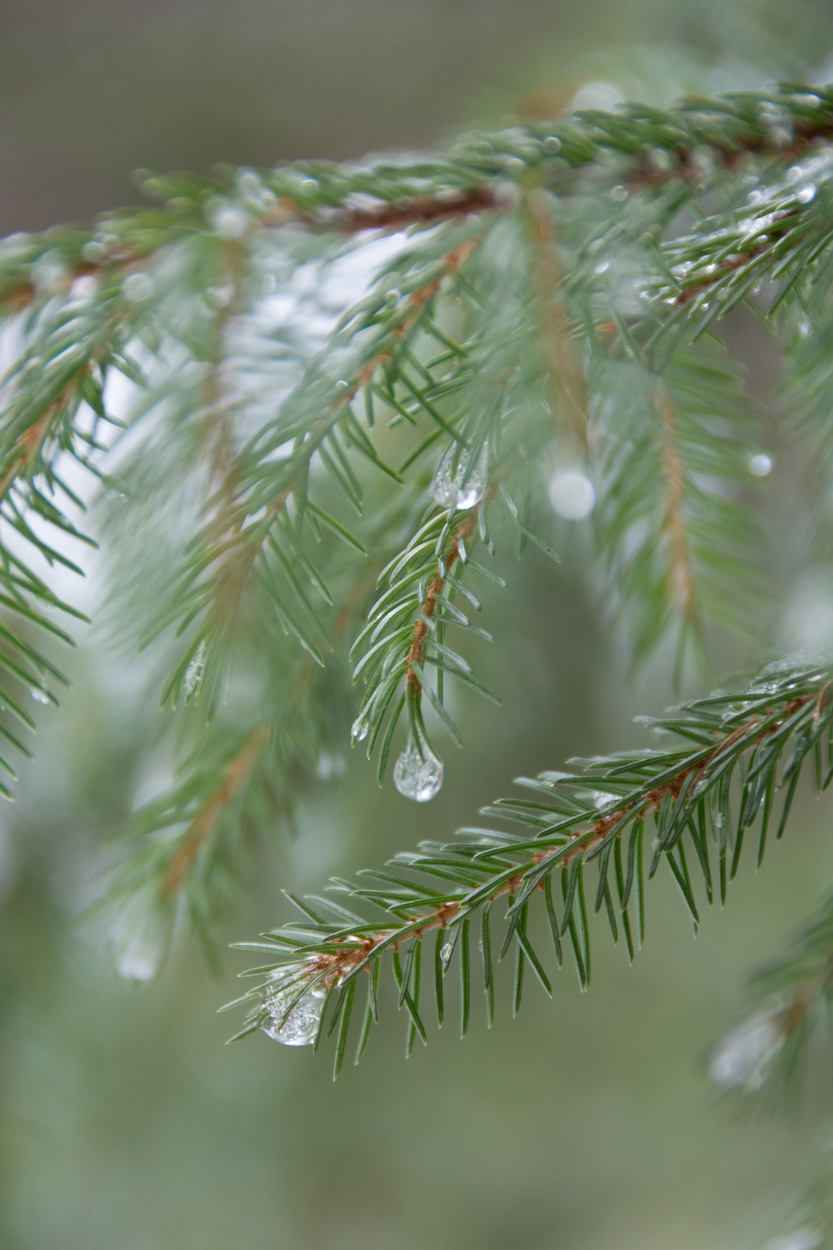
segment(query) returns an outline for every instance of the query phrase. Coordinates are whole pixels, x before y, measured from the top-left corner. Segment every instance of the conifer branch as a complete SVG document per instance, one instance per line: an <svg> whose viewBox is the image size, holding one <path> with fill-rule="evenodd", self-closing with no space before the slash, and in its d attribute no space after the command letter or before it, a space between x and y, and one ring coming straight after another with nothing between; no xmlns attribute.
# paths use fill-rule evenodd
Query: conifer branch
<svg viewBox="0 0 833 1250"><path fill-rule="evenodd" d="M285 959L254 971L262 983L245 997L254 1004L246 1032L265 1024L280 1031L280 1015L288 1008L282 978L290 975L299 1003L312 987L337 996L339 1013L350 984L365 971L376 985L375 965L388 953L398 962L406 951L406 966L395 969L401 1000L417 1033L424 1038L414 954L429 932L439 931L436 985L440 987L459 944L464 1002L470 994L468 956L463 954L471 922L479 912L487 929L497 901L508 898L501 956L516 947L515 1010L520 1002L520 978L526 962L548 992L552 989L528 927L529 905L542 893L558 964L565 940L571 948L583 987L590 976L589 913L585 892L587 867L595 862L599 875L593 910L604 908L615 941L622 930L630 956L643 937L645 855L650 879L664 859L677 882L695 926L700 922L692 875L698 871L709 903L715 893L725 902L727 883L737 870L747 829L759 825L758 862L782 791L776 837L781 836L805 759L815 758L819 790L833 780L833 702L826 670L781 667L777 672L766 671L739 696L717 695L682 706L652 725L694 743L694 748L632 753L581 762L579 774L544 774L536 781L522 781L536 793L534 800L502 800L483 810L486 816L511 818L528 828L523 836L490 829L463 830L454 844L423 843L417 852L396 855L385 872L360 874L381 885L335 880L335 891L385 911L386 920L375 923L324 896L298 902L306 918L244 946ZM484 944L483 975L488 1000L493 996L494 962ZM553 878L560 883L560 904L555 905ZM629 906L637 913L634 931Z"/></svg>

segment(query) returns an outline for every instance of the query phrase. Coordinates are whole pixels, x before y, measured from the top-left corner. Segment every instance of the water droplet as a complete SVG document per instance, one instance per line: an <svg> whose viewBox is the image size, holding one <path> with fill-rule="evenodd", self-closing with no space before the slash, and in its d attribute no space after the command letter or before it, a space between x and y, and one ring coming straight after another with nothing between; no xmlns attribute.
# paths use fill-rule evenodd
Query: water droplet
<svg viewBox="0 0 833 1250"><path fill-rule="evenodd" d="M117 973L125 979L136 981L149 981L159 974L166 955L171 933L171 911L160 906L158 899L153 891L144 891L134 896L116 913L108 944L108 949Z"/></svg>
<svg viewBox="0 0 833 1250"><path fill-rule="evenodd" d="M131 303L140 303L149 299L153 292L153 279L145 272L136 272L129 275L124 281L122 291L125 300Z"/></svg>
<svg viewBox="0 0 833 1250"><path fill-rule="evenodd" d="M602 808L619 800L619 796L608 792L596 791L593 796L594 805L598 808Z"/></svg>
<svg viewBox="0 0 833 1250"><path fill-rule="evenodd" d="M603 260L596 265L594 271L598 276L606 272L610 267L610 260Z"/></svg>
<svg viewBox="0 0 833 1250"><path fill-rule="evenodd" d="M564 470L556 473L551 479L549 485L549 495L552 506L559 515L568 520L578 520L586 518L593 510L596 498L594 486L585 474L576 470Z"/></svg>
<svg viewBox="0 0 833 1250"><path fill-rule="evenodd" d="M458 453L456 446L449 448L443 456L437 468L431 487L432 497L440 507L459 510L467 510L475 506L485 494L488 477L488 442L484 444L476 465L471 466L470 457L465 450ZM455 459L458 455L457 463L455 469Z"/></svg>
<svg viewBox="0 0 833 1250"><path fill-rule="evenodd" d="M316 775L322 780L328 781L336 779L344 775L346 771L346 761L342 755L323 751L320 755L316 767Z"/></svg>
<svg viewBox="0 0 833 1250"><path fill-rule="evenodd" d="M786 1035L779 1023L779 1011L755 1014L728 1034L717 1046L709 1062L709 1073L713 1080L720 1085L742 1089L747 1092L755 1092L762 1087L773 1064L786 1041Z"/></svg>
<svg viewBox="0 0 833 1250"><path fill-rule="evenodd" d="M545 151L549 154L556 154L561 150L562 144L560 139L555 135L549 135L544 141L543 146Z"/></svg>
<svg viewBox="0 0 833 1250"><path fill-rule="evenodd" d="M43 705L50 704L51 700L45 686L37 687L33 686L30 690L30 694L33 700Z"/></svg>
<svg viewBox="0 0 833 1250"><path fill-rule="evenodd" d="M354 721L351 728L351 738L354 743L363 741L368 737L369 731L369 722L364 716L360 715Z"/></svg>
<svg viewBox="0 0 833 1250"><path fill-rule="evenodd" d="M756 477L765 477L770 473L773 467L773 461L772 457L765 453L761 452L750 455L747 461L749 472Z"/></svg>
<svg viewBox="0 0 833 1250"><path fill-rule="evenodd" d="M800 203L810 203L815 197L817 190L815 184L810 183L801 187L797 192L796 197Z"/></svg>
<svg viewBox="0 0 833 1250"><path fill-rule="evenodd" d="M206 645L203 639L199 644L187 667L183 681L183 687L186 698L194 696L198 691L204 676L206 653Z"/></svg>
<svg viewBox="0 0 833 1250"><path fill-rule="evenodd" d="M93 298L97 292L98 286L96 278L90 274L86 274L78 277L74 280L70 288L69 295L70 300L83 303Z"/></svg>
<svg viewBox="0 0 833 1250"><path fill-rule="evenodd" d="M450 942L446 942L441 948L440 955L443 962L447 964L452 956L453 951L453 947Z"/></svg>
<svg viewBox="0 0 833 1250"><path fill-rule="evenodd" d="M311 1045L315 1041L326 999L326 992L319 986L301 993L301 986L298 980L299 965L291 965L278 970L273 976L275 987L265 996L264 1005L270 1014L261 1026L270 1038L289 1046Z"/></svg>
<svg viewBox="0 0 833 1250"><path fill-rule="evenodd" d="M250 216L242 206L227 202L222 202L215 205L210 213L210 224L215 233L221 238L229 240L242 238L250 224Z"/></svg>
<svg viewBox="0 0 833 1250"><path fill-rule="evenodd" d="M622 203L628 198L628 191L626 187L622 185L616 185L610 190L610 195L613 200Z"/></svg>
<svg viewBox="0 0 833 1250"><path fill-rule="evenodd" d="M394 783L400 794L417 802L425 802L431 800L441 789L443 778L443 766L426 745L420 748L410 736L405 747L396 762L393 772Z"/></svg>
<svg viewBox="0 0 833 1250"><path fill-rule="evenodd" d="M589 110L611 111L623 103L624 97L618 88L610 83L601 81L583 84L576 93L570 106L572 111Z"/></svg>

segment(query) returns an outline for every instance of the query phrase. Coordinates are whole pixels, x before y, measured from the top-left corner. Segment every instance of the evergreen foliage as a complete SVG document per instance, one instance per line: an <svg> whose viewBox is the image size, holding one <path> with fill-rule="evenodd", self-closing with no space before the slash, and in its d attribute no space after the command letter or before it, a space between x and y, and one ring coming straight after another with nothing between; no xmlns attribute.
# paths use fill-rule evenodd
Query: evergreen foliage
<svg viewBox="0 0 833 1250"><path fill-rule="evenodd" d="M726 342L725 316L740 305L766 318L786 345L785 428L813 452L817 472L816 531L808 562L824 573L829 545L830 276L833 259L833 90L786 85L776 91L684 100L668 110L636 105L463 136L445 156L286 164L271 171L221 169L212 179L142 175L141 188L161 205L108 214L95 224L9 238L0 247L0 300L9 365L0 384L1 733L10 750L28 756L34 720L25 698L57 703L72 618L83 618L62 569L79 572L81 544L102 544L113 629L146 651L177 773L169 789L134 814L107 892L120 971L141 980L157 973L179 915L210 943L212 920L245 875L253 838L291 816L297 796L351 737L406 796L426 802L442 784L441 743L463 739L447 700L457 682L497 700L476 672L480 583L502 581L494 555L533 543L555 558L548 495L563 521L584 521L584 559L600 573L611 614L637 662L666 663L688 675L732 633L751 666L772 655L765 539L756 514L769 464L758 412ZM431 840L315 899L292 899L304 917L249 945L264 955L246 1026L299 1045L333 1033L337 1072L354 1028L360 1057L376 1020L382 967L391 967L411 1046L428 1035L428 998L442 1024L448 975L456 977L464 1033L478 986L493 1017L496 963L512 953L514 1012L529 973L552 992L542 938L590 980L589 915L601 910L631 956L643 939L646 883L666 863L696 927L702 902L722 901L752 833L759 863L769 837L781 837L803 771L824 791L833 777L833 688L826 662L797 658L651 722L673 746L577 762L575 771L521 780L529 797L497 800L483 814L502 828L466 828L455 841ZM831 902L762 980L759 1011L714 1050L712 1074L746 1091L777 1089L833 993Z"/></svg>

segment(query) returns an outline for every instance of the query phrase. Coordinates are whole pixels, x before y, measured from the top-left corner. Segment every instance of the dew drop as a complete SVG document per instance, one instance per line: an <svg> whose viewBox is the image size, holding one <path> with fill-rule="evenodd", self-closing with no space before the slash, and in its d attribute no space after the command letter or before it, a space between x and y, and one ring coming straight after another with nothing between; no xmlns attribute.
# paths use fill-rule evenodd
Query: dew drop
<svg viewBox="0 0 833 1250"><path fill-rule="evenodd" d="M316 774L321 780L328 781L343 777L346 771L346 761L342 755L323 751L319 756L316 766Z"/></svg>
<svg viewBox="0 0 833 1250"><path fill-rule="evenodd" d="M454 446L448 449L440 461L431 485L431 496L440 507L459 510L469 510L481 500L485 492L488 476L488 442L484 444L476 464L471 466L470 457L465 450L459 454Z"/></svg>
<svg viewBox="0 0 833 1250"><path fill-rule="evenodd" d="M593 796L594 805L598 808L603 808L619 800L619 796L609 792L600 791L596 791Z"/></svg>
<svg viewBox="0 0 833 1250"><path fill-rule="evenodd" d="M616 185L610 190L610 195L613 200L621 203L628 199L628 191L626 187L622 185Z"/></svg>
<svg viewBox="0 0 833 1250"><path fill-rule="evenodd" d="M596 265L594 271L598 276L606 272L610 267L610 260L603 260Z"/></svg>
<svg viewBox="0 0 833 1250"><path fill-rule="evenodd" d="M393 778L396 788L400 794L417 802L425 802L434 798L441 788L443 779L443 766L427 746L419 747L410 736L405 747L396 762L393 772Z"/></svg>
<svg viewBox="0 0 833 1250"><path fill-rule="evenodd" d="M351 728L351 738L353 742L362 742L368 737L369 731L369 721L360 714L354 721Z"/></svg>
<svg viewBox="0 0 833 1250"><path fill-rule="evenodd" d="M276 987L265 996L264 1005L270 1014L261 1027L270 1038L289 1046L311 1045L315 1041L326 999L326 993L320 986L299 994L298 965L292 965L281 969L272 977Z"/></svg>
<svg viewBox="0 0 833 1250"><path fill-rule="evenodd" d="M453 952L453 947L451 943L447 942L442 947L440 953L441 958L444 963L448 964Z"/></svg>
<svg viewBox="0 0 833 1250"><path fill-rule="evenodd" d="M796 194L797 200L801 203L810 203L815 197L817 190L815 184L810 183L801 187Z"/></svg>
<svg viewBox="0 0 833 1250"><path fill-rule="evenodd" d="M549 495L552 506L559 515L568 520L578 520L586 518L593 510L596 498L594 486L585 474L576 470L565 470L555 473L549 484Z"/></svg>
<svg viewBox="0 0 833 1250"><path fill-rule="evenodd" d="M549 154L556 154L561 150L562 144L560 139L555 135L548 135L544 141L543 146L545 151Z"/></svg>
<svg viewBox="0 0 833 1250"><path fill-rule="evenodd" d="M45 687L37 687L33 686L30 690L30 694L33 700L43 705L48 705L51 701L49 695Z"/></svg>

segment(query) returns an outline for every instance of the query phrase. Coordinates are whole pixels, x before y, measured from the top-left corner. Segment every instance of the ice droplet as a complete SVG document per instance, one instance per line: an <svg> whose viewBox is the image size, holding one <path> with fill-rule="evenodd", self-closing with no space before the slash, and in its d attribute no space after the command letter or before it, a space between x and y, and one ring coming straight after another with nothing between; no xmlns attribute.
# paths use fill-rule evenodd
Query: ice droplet
<svg viewBox="0 0 833 1250"><path fill-rule="evenodd" d="M427 746L419 747L413 739L409 738L394 767L393 774L394 783L400 794L417 802L425 802L431 800L441 789L443 778L443 766Z"/></svg>
<svg viewBox="0 0 833 1250"><path fill-rule="evenodd" d="M353 742L362 742L368 737L369 729L369 721L360 714L354 721L351 728L351 738Z"/></svg>
<svg viewBox="0 0 833 1250"><path fill-rule="evenodd" d="M786 1035L778 1022L778 1012L772 1012L755 1014L728 1034L717 1046L709 1062L709 1074L715 1082L726 1087L738 1088L750 1093L758 1090L762 1087L773 1064L786 1041Z"/></svg>
<svg viewBox="0 0 833 1250"><path fill-rule="evenodd" d="M298 979L299 965L292 965L280 969L272 976L275 986L265 997L264 1004L270 1014L261 1027L270 1038L289 1046L311 1045L315 1041L326 999L326 992L320 987L314 987L302 993Z"/></svg>
<svg viewBox="0 0 833 1250"><path fill-rule="evenodd" d="M33 686L30 690L30 694L33 700L41 704L46 705L51 702L49 695L45 687L37 687Z"/></svg>
<svg viewBox="0 0 833 1250"><path fill-rule="evenodd" d="M432 497L440 507L459 510L468 510L477 504L485 492L488 475L488 443L484 443L476 464L471 466L469 454L464 450L460 453L455 466L455 458L459 455L454 445L443 456L437 468L431 487Z"/></svg>
<svg viewBox="0 0 833 1250"><path fill-rule="evenodd" d="M549 484L549 496L553 507L558 514L567 520L578 520L586 518L593 510L596 498L594 486L586 475L576 470L566 470L555 473Z"/></svg>
<svg viewBox="0 0 833 1250"><path fill-rule="evenodd" d="M206 645L203 639L199 644L187 667L183 682L183 687L186 698L189 698L196 694L200 687L204 676L206 652Z"/></svg>

